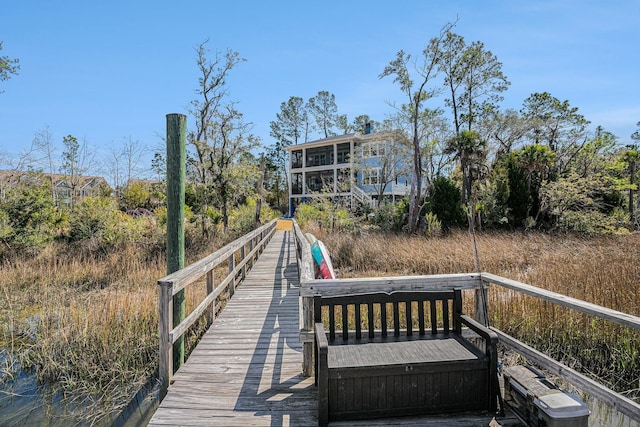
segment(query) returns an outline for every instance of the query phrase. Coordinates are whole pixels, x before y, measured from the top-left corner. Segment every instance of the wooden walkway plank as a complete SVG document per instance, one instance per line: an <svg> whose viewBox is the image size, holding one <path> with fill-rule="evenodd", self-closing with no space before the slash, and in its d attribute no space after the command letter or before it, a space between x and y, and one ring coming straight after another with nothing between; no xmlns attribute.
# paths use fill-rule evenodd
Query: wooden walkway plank
<svg viewBox="0 0 640 427"><path fill-rule="evenodd" d="M219 316L194 350L186 362L174 376L174 381L148 426L313 426L317 425L317 392L312 378L302 377L302 346L299 341L298 306L299 293L294 241L290 231L278 231Z"/></svg>

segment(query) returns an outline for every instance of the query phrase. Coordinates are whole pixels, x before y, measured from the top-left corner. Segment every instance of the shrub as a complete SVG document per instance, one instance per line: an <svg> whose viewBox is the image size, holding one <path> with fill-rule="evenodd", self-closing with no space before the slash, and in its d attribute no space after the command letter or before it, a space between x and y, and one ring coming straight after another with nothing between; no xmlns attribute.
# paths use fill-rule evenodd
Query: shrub
<svg viewBox="0 0 640 427"><path fill-rule="evenodd" d="M241 236L253 230L255 226L255 216L257 203L254 199L248 198L246 204L237 207L230 212L230 232L235 236ZM271 220L280 216L280 213L272 209L263 202L261 209L260 222L263 224Z"/></svg>
<svg viewBox="0 0 640 427"><path fill-rule="evenodd" d="M406 224L408 216L408 211L409 203L405 198L396 203L386 203L373 210L368 216L369 221L374 225L376 225L383 230L392 231L401 231Z"/></svg>
<svg viewBox="0 0 640 427"><path fill-rule="evenodd" d="M0 209L3 213L0 217L1 229L0 238L11 247L34 248L44 246L52 241L62 221L63 215L56 210L50 192L50 188L40 184L36 178L32 180L27 180L6 192L4 199L0 203Z"/></svg>
<svg viewBox="0 0 640 427"><path fill-rule="evenodd" d="M443 227L448 228L465 225L465 214L461 204L461 193L459 188L448 178L440 176L435 179L429 189L429 196L428 203L429 211L437 216Z"/></svg>
<svg viewBox="0 0 640 427"><path fill-rule="evenodd" d="M120 208L125 211L130 209L143 208L147 209L151 208L151 192L149 187L139 183L133 183L124 188L121 194Z"/></svg>
<svg viewBox="0 0 640 427"><path fill-rule="evenodd" d="M302 204L296 208L295 216L297 221L301 226L314 225L322 229L339 230L351 230L355 228L356 220L348 210L334 203L332 199L323 197L317 197L312 200Z"/></svg>
<svg viewBox="0 0 640 427"><path fill-rule="evenodd" d="M134 240L137 235L136 231L135 221L129 216L119 210L114 199L105 197L90 197L82 199L78 202L71 213L69 228L67 235L70 241L79 241L83 240L94 239L101 243L114 246L125 242Z"/></svg>
<svg viewBox="0 0 640 427"><path fill-rule="evenodd" d="M440 236L442 233L442 223L435 214L430 212L425 215L426 227L426 235L433 237Z"/></svg>

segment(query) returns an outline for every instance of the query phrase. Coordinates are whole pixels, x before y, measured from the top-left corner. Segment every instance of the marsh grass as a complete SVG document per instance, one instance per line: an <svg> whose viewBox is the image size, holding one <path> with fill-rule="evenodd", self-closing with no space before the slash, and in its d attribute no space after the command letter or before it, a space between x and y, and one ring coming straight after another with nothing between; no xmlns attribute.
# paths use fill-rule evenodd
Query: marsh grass
<svg viewBox="0 0 640 427"><path fill-rule="evenodd" d="M81 245L55 244L33 257L21 255L5 256L2 262L2 280L0 284L0 348L5 348L0 369L0 381L12 382L18 369L32 372L40 384L50 385L53 392L62 395L71 415L90 424L103 422L124 408L141 387L149 384L157 376L158 356L158 292L156 281L166 274L165 256L161 246L148 242L129 244L107 252L88 241ZM221 241L207 242L192 241L187 263L193 262L221 245ZM206 288L203 283L187 288L186 296L187 314L202 301ZM191 351L198 337L207 327L204 318L188 332L186 340L187 353Z"/></svg>
<svg viewBox="0 0 640 427"><path fill-rule="evenodd" d="M482 270L637 316L640 312L640 235L589 237L535 233L487 233L476 236ZM489 312L491 324L635 400L640 396L640 332L603 320L492 285L489 292ZM456 232L441 238L362 232L358 234L330 233L310 227L311 231L327 245L339 277L360 277L478 272L475 262L472 239L467 232ZM465 297L465 311L472 312L471 296Z"/></svg>

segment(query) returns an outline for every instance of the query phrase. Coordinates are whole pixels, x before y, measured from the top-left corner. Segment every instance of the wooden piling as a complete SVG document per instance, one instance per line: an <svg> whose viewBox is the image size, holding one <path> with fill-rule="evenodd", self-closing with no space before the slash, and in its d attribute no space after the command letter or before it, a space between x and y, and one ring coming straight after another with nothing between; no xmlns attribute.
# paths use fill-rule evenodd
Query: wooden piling
<svg viewBox="0 0 640 427"><path fill-rule="evenodd" d="M173 113L166 116L167 171L167 275L184 268L184 217L185 195L186 153L186 125L187 119L186 115ZM180 290L173 297L173 325L179 325L184 319L185 313L184 290ZM184 339L181 337L173 343L173 369L174 373L184 362Z"/></svg>

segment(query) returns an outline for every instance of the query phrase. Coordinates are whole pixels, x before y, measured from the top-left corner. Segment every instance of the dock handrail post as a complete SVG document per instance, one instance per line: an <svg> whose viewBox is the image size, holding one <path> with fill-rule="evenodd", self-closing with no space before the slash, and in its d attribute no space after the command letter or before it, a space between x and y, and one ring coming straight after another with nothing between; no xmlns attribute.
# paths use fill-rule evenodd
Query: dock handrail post
<svg viewBox="0 0 640 427"><path fill-rule="evenodd" d="M244 244L240 249L240 259L242 263L245 260L246 256L246 244ZM247 270L247 263L243 263L243 265L241 269L241 276L242 280L244 280L246 276Z"/></svg>
<svg viewBox="0 0 640 427"><path fill-rule="evenodd" d="M482 279L480 275L479 282L479 288L475 292L475 320L482 324L484 326L488 326L488 303L487 286Z"/></svg>
<svg viewBox="0 0 640 427"><path fill-rule="evenodd" d="M170 383L172 379L173 369L173 346L170 334L173 327L172 315L173 305L173 297L172 299L173 287L167 283L159 283L159 370L160 392L160 399L162 400L166 394Z"/></svg>
<svg viewBox="0 0 640 427"><path fill-rule="evenodd" d="M184 216L185 194L186 156L186 131L187 119L186 115L173 113L166 115L167 174L167 275L184 268ZM173 297L173 324L178 325L184 320L185 310L184 290L180 290ZM177 371L184 362L184 339L181 335L173 345L173 372Z"/></svg>
<svg viewBox="0 0 640 427"><path fill-rule="evenodd" d="M206 273L206 288L207 296L211 294L214 290L215 269L212 269ZM207 311L207 322L209 325L212 324L215 318L216 310L216 302L214 301L211 306Z"/></svg>
<svg viewBox="0 0 640 427"><path fill-rule="evenodd" d="M233 273L235 269L235 252L231 253L228 259L228 267L229 275ZM235 291L236 281L236 277L234 276L231 281L230 286L230 292L232 295Z"/></svg>
<svg viewBox="0 0 640 427"><path fill-rule="evenodd" d="M304 374L308 376L313 375L313 352L314 342L312 338L314 329L313 318L313 297L301 297L299 309L300 311L300 337L303 348L303 364L302 369ZM298 268L300 288L304 282L314 279L313 272L313 264L310 246L299 227L296 221L292 219L293 225L294 240L296 244L296 252L298 263Z"/></svg>

